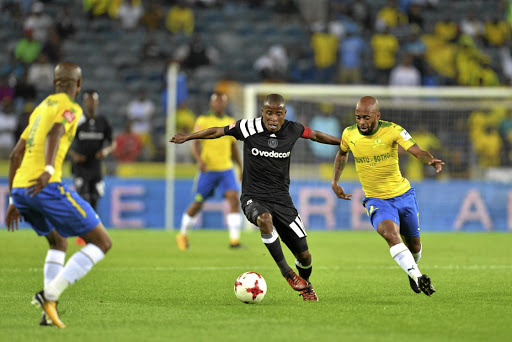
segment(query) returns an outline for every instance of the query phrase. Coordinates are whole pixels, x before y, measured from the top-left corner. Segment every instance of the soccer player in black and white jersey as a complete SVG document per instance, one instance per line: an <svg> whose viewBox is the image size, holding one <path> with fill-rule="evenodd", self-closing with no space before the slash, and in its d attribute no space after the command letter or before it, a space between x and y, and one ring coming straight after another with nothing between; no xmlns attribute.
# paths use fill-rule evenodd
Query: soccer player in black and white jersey
<svg viewBox="0 0 512 342"><path fill-rule="evenodd" d="M97 91L92 89L84 91L83 96L83 104L84 114L78 123L76 135L68 153L72 160L72 172L74 179L74 185L76 190L93 208L96 212L98 199L104 194L104 187L102 166L102 162L113 150L115 146L112 136L112 127L108 120L102 115L98 115L99 95ZM75 240L80 245L85 245L85 243L80 237Z"/></svg>
<svg viewBox="0 0 512 342"><path fill-rule="evenodd" d="M263 102L262 117L252 119L244 119L224 127L212 127L192 134L178 133L169 141L180 144L188 140L201 139L214 139L226 135L230 135L244 142L244 158L241 203L245 215L249 221L259 227L262 239L279 268L282 274L294 290L299 291L304 300L318 302L318 298L309 280L312 270L312 259L308 247L305 228L289 194L289 172L291 151L298 138L310 139L323 144L340 145L340 138L313 130L296 122L285 120L286 112L285 101L280 94L269 94ZM286 261L281 246L280 237L294 255L299 275L295 273Z"/></svg>

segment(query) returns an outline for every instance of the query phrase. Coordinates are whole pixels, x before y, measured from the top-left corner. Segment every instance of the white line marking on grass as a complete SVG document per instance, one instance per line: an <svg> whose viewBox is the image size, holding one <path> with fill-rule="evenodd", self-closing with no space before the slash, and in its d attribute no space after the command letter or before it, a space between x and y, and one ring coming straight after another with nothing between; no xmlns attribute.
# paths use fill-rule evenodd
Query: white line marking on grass
<svg viewBox="0 0 512 342"><path fill-rule="evenodd" d="M109 267L107 266L95 268L96 271L113 272L140 271L187 271L208 271L249 270L272 270L276 269L276 266L271 266L253 265L249 266L245 265L239 265L237 266L190 266L186 267L172 266L165 267L159 266L137 267ZM506 265L479 265L475 264L463 265L425 265L421 268L428 269L453 270L512 270L512 264ZM348 271L353 270L367 270L394 269L398 267L397 265L384 266L370 265L355 265L353 266L314 266L315 269L320 270L344 270ZM18 273L25 272L42 272L43 268L2 268L0 270L2 272Z"/></svg>

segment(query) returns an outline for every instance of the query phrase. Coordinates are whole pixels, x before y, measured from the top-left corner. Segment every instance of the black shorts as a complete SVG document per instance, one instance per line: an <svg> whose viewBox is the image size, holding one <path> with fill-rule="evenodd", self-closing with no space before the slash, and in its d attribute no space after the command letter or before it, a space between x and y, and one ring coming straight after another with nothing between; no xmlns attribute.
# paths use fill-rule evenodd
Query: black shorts
<svg viewBox="0 0 512 342"><path fill-rule="evenodd" d="M88 200L91 198L98 198L104 195L105 186L103 180L100 178L85 179L80 177L74 177L74 183L75 189L79 195Z"/></svg>
<svg viewBox="0 0 512 342"><path fill-rule="evenodd" d="M298 253L306 251L308 247L306 238L307 234L303 223L297 211L292 202L278 203L260 201L260 200L245 199L242 203L242 209L247 219L252 223L257 226L257 217L266 212L271 213L273 224L282 241L284 242L293 253Z"/></svg>

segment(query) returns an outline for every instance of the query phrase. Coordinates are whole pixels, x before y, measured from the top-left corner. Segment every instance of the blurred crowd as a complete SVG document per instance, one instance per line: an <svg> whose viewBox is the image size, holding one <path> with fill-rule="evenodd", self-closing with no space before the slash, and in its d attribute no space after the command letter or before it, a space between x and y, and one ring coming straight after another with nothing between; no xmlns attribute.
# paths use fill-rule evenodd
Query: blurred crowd
<svg viewBox="0 0 512 342"><path fill-rule="evenodd" d="M488 1L406 0L244 0L171 0L167 1L115 0L36 1L26 0L4 0L0 2L2 15L18 35L9 39L0 62L0 157L6 158L22 131L34 106L53 91L53 68L57 62L70 57L62 46L66 44L80 44L85 38L115 33L141 50L122 50L122 56L92 75L88 74L100 87L111 76L124 96L108 88L99 108L116 113L102 113L113 119L115 133L137 137L133 154L129 157L117 158L119 162L142 161L162 161L165 155L166 68L171 60L180 64L177 95L177 123L179 131L192 131L195 117L207 111L208 96L213 90L224 92L230 97L230 114L237 118L242 115L242 84L246 82L274 82L408 86L464 86L487 87L512 85L512 3L507 0ZM482 167L509 165L512 136L510 110L505 108L472 114L453 127L466 133ZM232 16L241 6L249 10L247 19ZM432 136L424 141L435 150L437 144ZM321 116L309 125L322 124ZM474 133L487 138L473 140ZM233 28L229 29L227 19L233 20ZM87 51L92 59L97 51ZM246 41L240 46L237 38ZM151 83L141 83L142 78Z"/></svg>

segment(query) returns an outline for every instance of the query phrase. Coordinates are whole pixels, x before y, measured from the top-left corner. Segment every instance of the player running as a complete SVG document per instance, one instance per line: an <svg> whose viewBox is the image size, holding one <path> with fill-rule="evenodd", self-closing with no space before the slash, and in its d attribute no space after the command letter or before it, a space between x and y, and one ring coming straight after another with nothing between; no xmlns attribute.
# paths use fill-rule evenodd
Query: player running
<svg viewBox="0 0 512 342"><path fill-rule="evenodd" d="M233 166L233 160L242 171L242 164L234 138L228 136L213 140L194 141L192 151L200 171L199 178L196 185L194 202L190 204L186 211L182 216L180 232L176 236L176 241L179 249L183 251L189 248L188 231L192 226L205 201L214 194L215 189L218 188L229 203L230 208L226 218L231 248L240 248L240 233L242 221L239 209L239 187ZM205 115L199 116L195 123L194 131L199 131L211 127L228 125L234 122L234 119L225 114L225 110L228 103L227 94L216 92L210 96L210 111Z"/></svg>
<svg viewBox="0 0 512 342"><path fill-rule="evenodd" d="M346 194L338 182L347 162L349 150L353 153L356 165L356 170L366 196L363 200L363 204L373 226L377 231L388 243L392 257L408 275L411 288L416 293L424 292L427 296L431 296L435 291L428 276L421 273L417 265L421 257L422 245L420 240L419 213L415 193L408 180L402 177L399 167L398 158L398 144L425 164L433 166L437 173L441 171L444 163L419 147L406 130L394 123L381 120L377 98L366 96L358 100L355 111L356 124L346 128L343 133L340 148L335 158L332 188L338 198L350 200L351 194Z"/></svg>
<svg viewBox="0 0 512 342"><path fill-rule="evenodd" d="M244 159L241 204L244 213L248 220L259 227L262 240L278 266L282 274L293 289L299 292L305 301L318 301L318 298L309 279L312 272L312 259L308 248L306 230L289 194L289 174L291 151L296 141L300 138L308 139L325 144L336 145L340 143L340 139L318 131L313 130L299 123L285 120L286 112L285 102L282 96L277 94L270 94L265 99L261 111L262 117L251 119L243 119L224 127L213 127L191 134L177 133L170 141L178 144L195 139L215 139L228 134L244 142ZM286 261L281 246L280 237L294 255L299 275L295 273Z"/></svg>
<svg viewBox="0 0 512 342"><path fill-rule="evenodd" d="M49 96L32 112L28 125L22 134L10 157L9 176L9 184L10 196L5 221L8 230L18 229L18 223L22 218L31 225L38 235L46 236L49 246L44 265L44 290L35 294L32 303L44 310L40 325L48 325L48 320L59 328L66 328L60 319L57 309L57 301L64 290L88 273L94 265L104 258L105 253L111 248L111 240L99 218L88 202L61 182L62 164L76 131L78 122L82 114L82 109L74 100L80 90L82 82L81 68L69 61L57 64L54 73L55 94ZM64 264L68 236L80 236L88 244L71 256L68 261Z"/></svg>

